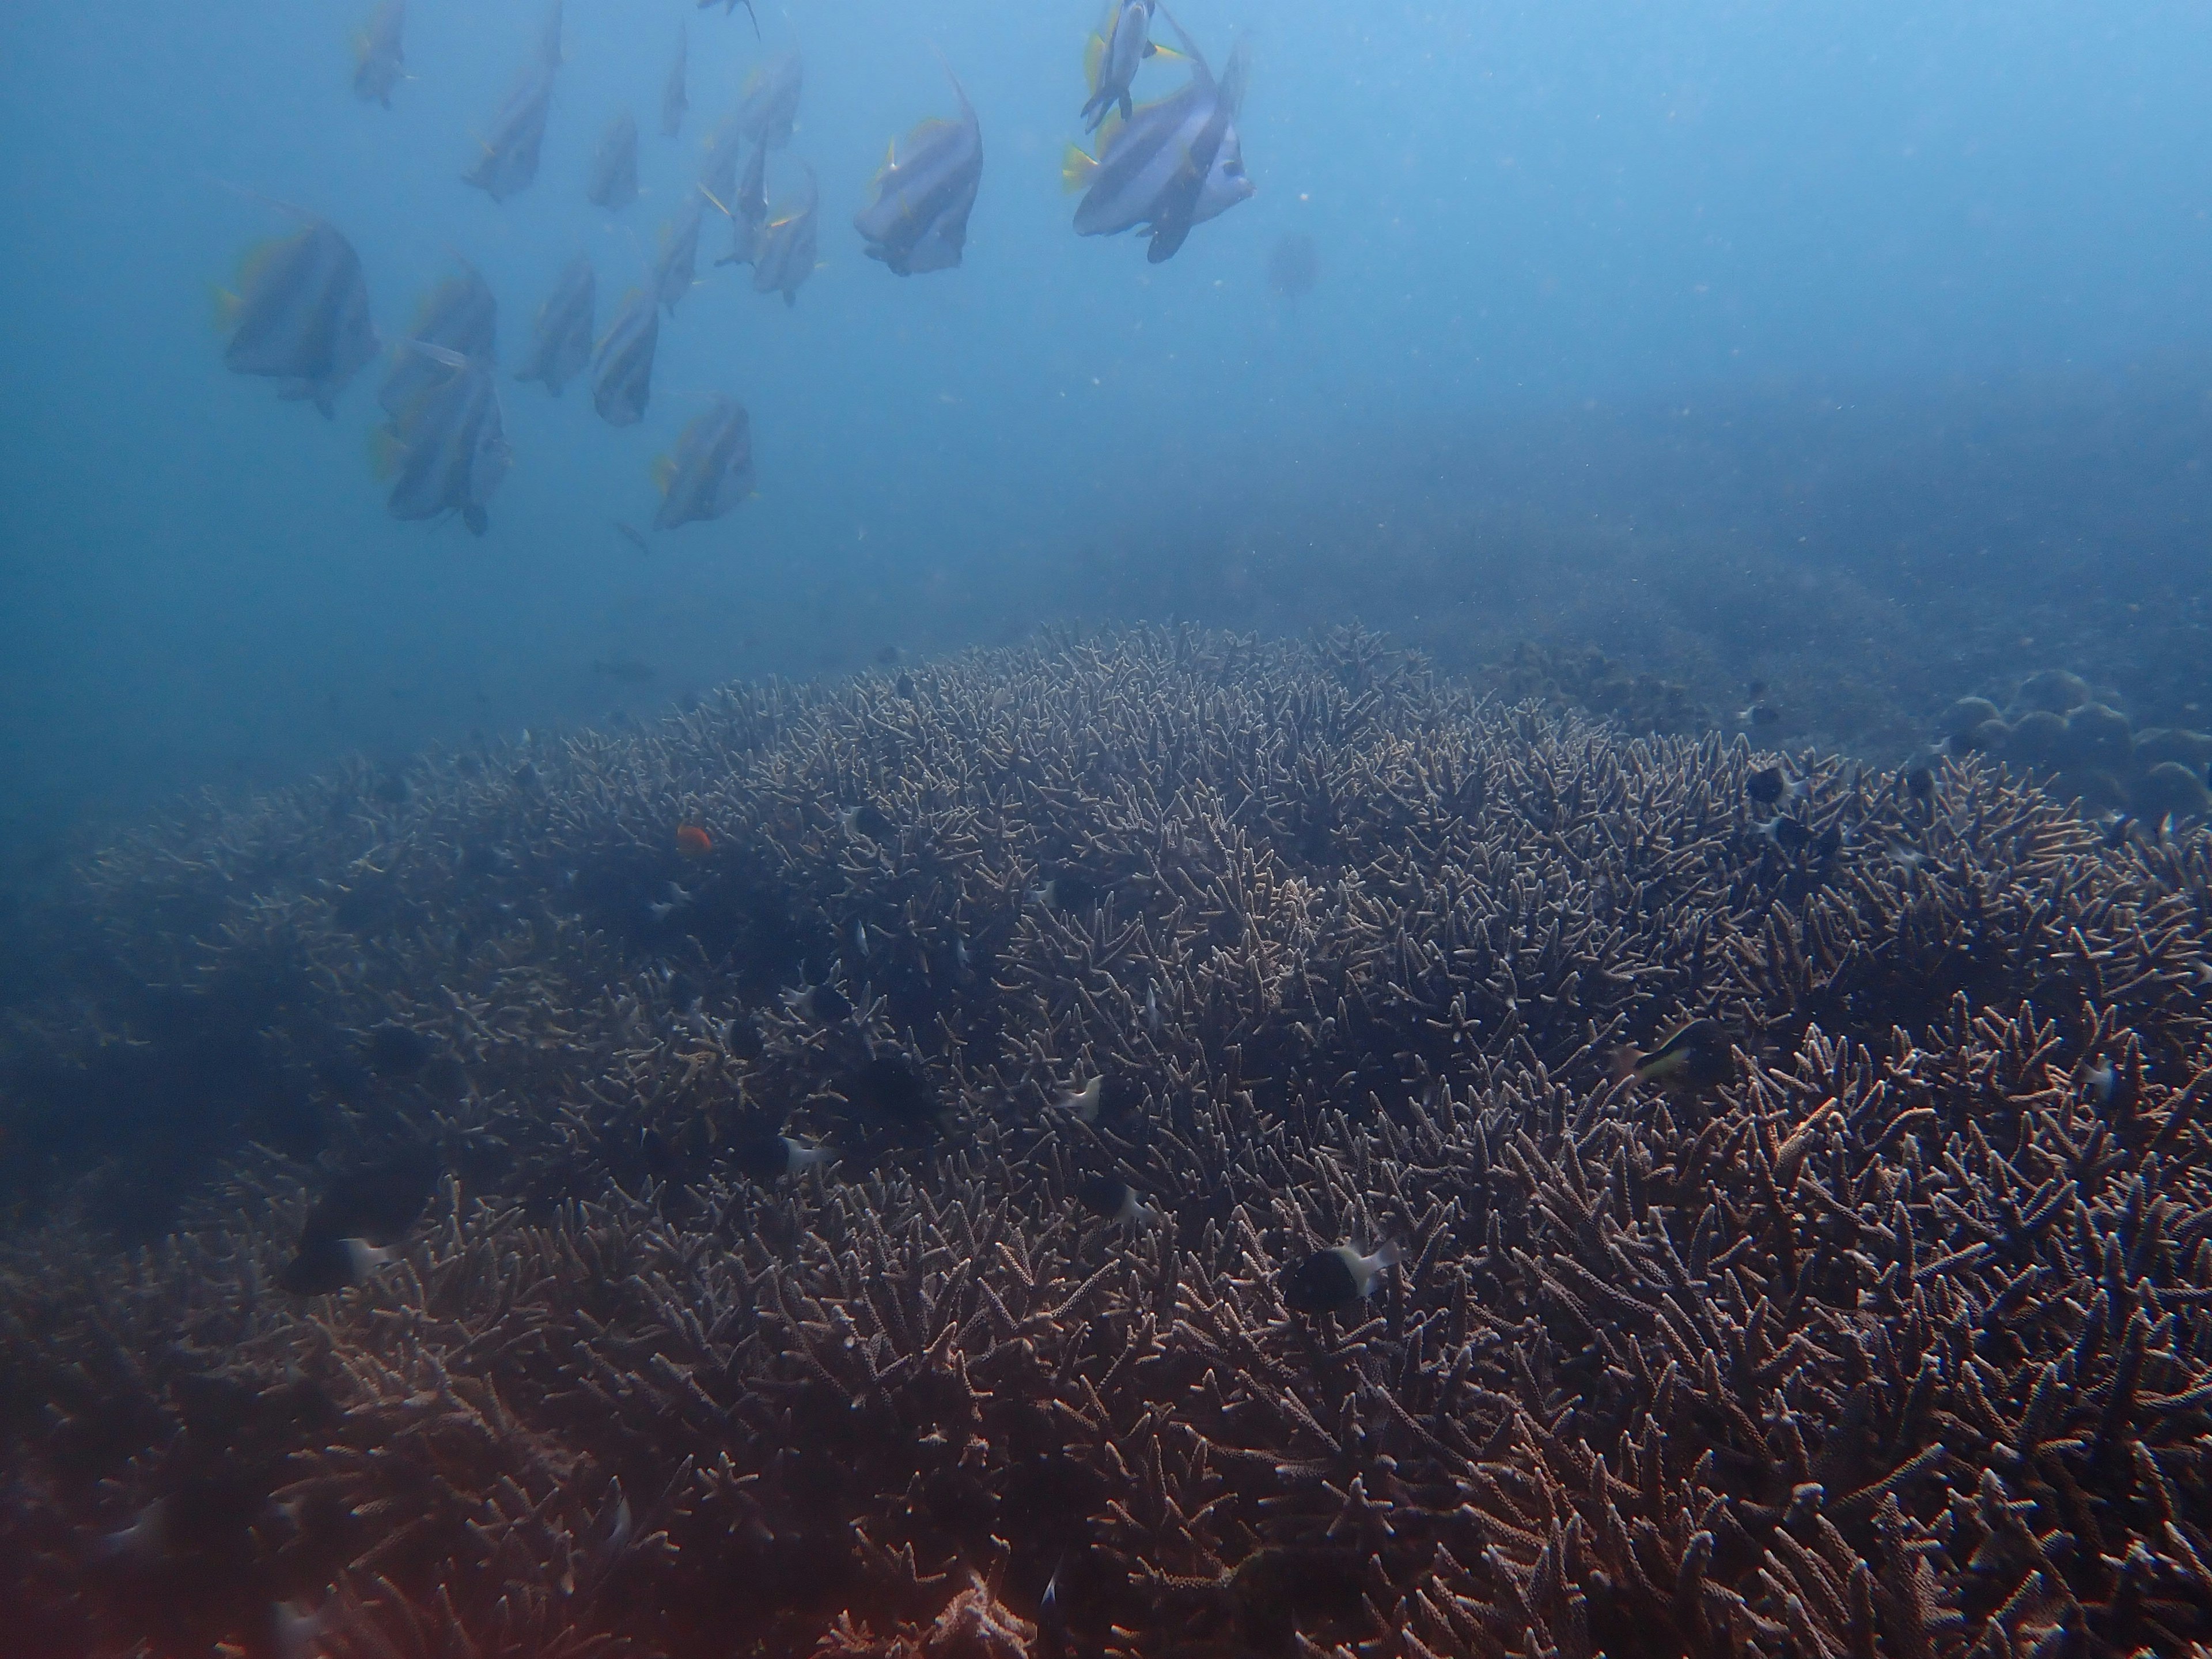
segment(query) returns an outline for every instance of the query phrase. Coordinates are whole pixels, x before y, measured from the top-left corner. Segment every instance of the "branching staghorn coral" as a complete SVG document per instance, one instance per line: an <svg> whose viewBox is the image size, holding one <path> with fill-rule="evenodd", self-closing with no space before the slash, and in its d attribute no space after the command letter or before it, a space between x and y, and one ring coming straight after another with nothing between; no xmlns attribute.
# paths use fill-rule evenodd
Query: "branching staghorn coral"
<svg viewBox="0 0 2212 1659"><path fill-rule="evenodd" d="M2109 848L2061 806L1974 760L1948 766L1923 799L1887 776L1802 763L1784 837L1745 799L1759 757L1741 743L1621 740L1565 717L1476 702L1361 635L1282 646L1156 632L980 656L826 690L733 690L653 732L422 763L401 792L356 777L149 835L100 859L82 902L106 931L115 973L191 995L272 959L299 966L265 1040L314 1076L323 1157L230 1146L169 1237L114 1270L65 1190L11 1243L1 1300L10 1479L0 1563L30 1589L35 1651L116 1653L196 1642L336 1655L831 1653L1869 1654L2184 1651L2212 1642L2212 1242L2203 840ZM450 1171L425 1218L352 1289L304 1298L276 1289L315 1194L383 1150L427 1140ZM1282 1276L1318 1249L1399 1248L1375 1296L1318 1316L1285 1308ZM1728 1034L1727 1080L1692 1090L1619 1063L1692 1016ZM71 1017L58 1000L17 1027L62 1052L131 1027L125 1003ZM1127 1182L1158 1220L1094 1216L1076 1198L1091 1176ZM762 1149L783 1133L844 1155L779 1177Z"/></svg>

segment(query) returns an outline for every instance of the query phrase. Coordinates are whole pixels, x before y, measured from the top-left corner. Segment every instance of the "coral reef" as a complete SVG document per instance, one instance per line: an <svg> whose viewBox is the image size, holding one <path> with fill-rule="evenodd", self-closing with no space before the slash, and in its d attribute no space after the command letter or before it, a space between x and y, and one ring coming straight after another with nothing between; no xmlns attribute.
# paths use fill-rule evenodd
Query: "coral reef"
<svg viewBox="0 0 2212 1659"><path fill-rule="evenodd" d="M2036 786L1972 753L1907 775L1798 758L1752 804L1776 762L1743 739L1624 738L1575 714L1480 700L1357 633L1287 644L1151 631L921 664L830 689L732 688L653 729L422 761L393 789L363 773L150 831L95 860L81 903L106 954L12 1012L11 1052L46 1055L27 1103L50 1153L0 1261L0 1576L18 1588L11 1652L373 1656L1014 1655L1946 1655L2182 1653L2212 1644L2211 836L2112 841ZM147 1144L76 1145L52 1126L112 1087L99 1057L120 1044L190 1058L139 1012L262 985L252 1051L297 1092L289 1145L240 1109L204 1131L172 1226L135 1251L112 1243L112 1194L148 1190ZM1285 1284L1317 1250L1399 1255L1322 1313L1285 1307ZM1692 1018L1725 1036L1694 1075L1624 1063ZM284 1289L342 1228L358 1231L336 1291ZM1104 1216L1084 1199L1103 1175L1143 1197Z"/></svg>

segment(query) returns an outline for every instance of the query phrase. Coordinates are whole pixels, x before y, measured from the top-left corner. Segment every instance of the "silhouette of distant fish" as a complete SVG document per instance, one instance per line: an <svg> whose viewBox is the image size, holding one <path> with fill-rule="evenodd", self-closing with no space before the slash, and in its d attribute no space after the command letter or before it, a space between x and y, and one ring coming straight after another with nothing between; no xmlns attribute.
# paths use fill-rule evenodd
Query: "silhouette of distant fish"
<svg viewBox="0 0 2212 1659"><path fill-rule="evenodd" d="M592 351L596 276L588 256L579 252L566 267L552 295L541 305L534 321L532 345L517 380L542 381L553 396L559 397L567 383L589 365Z"/></svg>
<svg viewBox="0 0 2212 1659"><path fill-rule="evenodd" d="M790 141L801 93L803 73L799 54L791 51L755 69L743 85L735 120L738 131L747 138L771 148L781 148Z"/></svg>
<svg viewBox="0 0 2212 1659"><path fill-rule="evenodd" d="M961 264L968 222L977 192L983 158L978 119L958 81L947 71L961 105L963 117L957 123L933 118L919 124L902 143L893 143L872 182L876 198L854 216L854 226L867 245L864 252L901 276L952 268Z"/></svg>
<svg viewBox="0 0 2212 1659"><path fill-rule="evenodd" d="M688 28L680 23L675 55L663 88L660 107L660 127L664 136L673 137L680 133L689 111L689 101L686 83L688 63Z"/></svg>
<svg viewBox="0 0 2212 1659"><path fill-rule="evenodd" d="M760 38L760 27L757 12L752 0L723 0L726 15L733 12L738 4L743 4L747 11L755 30L757 39ZM709 9L718 0L697 0L698 9Z"/></svg>
<svg viewBox="0 0 2212 1659"><path fill-rule="evenodd" d="M406 76L402 41L405 15L405 0L381 0L367 25L355 39L356 68L352 83L357 96L390 109L392 91Z"/></svg>
<svg viewBox="0 0 2212 1659"><path fill-rule="evenodd" d="M815 270L818 248L817 217L818 188L811 167L800 163L806 174L804 196L766 221L750 238L750 261L754 267L753 288L759 293L781 292L787 306L795 304L796 292ZM725 263L735 263L735 252Z"/></svg>
<svg viewBox="0 0 2212 1659"><path fill-rule="evenodd" d="M766 146L756 146L741 182L738 184L733 200L726 200L723 207L732 220L732 239L731 252L717 264L750 264L755 261L768 216L765 186Z"/></svg>
<svg viewBox="0 0 2212 1659"><path fill-rule="evenodd" d="M489 365L495 362L496 300L474 267L463 260L461 272L443 281L421 303L407 341L441 346ZM401 415L428 386L444 378L444 371L431 356L410 350L403 341L378 392L378 402L390 415Z"/></svg>
<svg viewBox="0 0 2212 1659"><path fill-rule="evenodd" d="M601 416L616 426L632 425L642 418L649 402L652 370L658 341L659 312L656 293L643 289L630 291L599 344L592 365L593 405Z"/></svg>
<svg viewBox="0 0 2212 1659"><path fill-rule="evenodd" d="M712 407L689 423L679 436L673 451L656 464L655 472L664 499L653 520L655 530L672 530L685 524L719 519L735 508L752 489L755 480L747 410L730 398L719 396Z"/></svg>
<svg viewBox="0 0 2212 1659"><path fill-rule="evenodd" d="M687 294L696 279L697 252L706 198L702 190L691 190L673 218L661 228L660 246L654 275L655 294L672 317L678 303Z"/></svg>
<svg viewBox="0 0 2212 1659"><path fill-rule="evenodd" d="M309 223L295 234L259 244L242 260L236 292L221 294L222 318L230 331L223 362L234 373L277 380L280 398L312 400L326 418L334 413L335 400L352 378L377 356L380 343L373 324L360 259L350 242L326 222L309 214Z"/></svg>
<svg viewBox="0 0 2212 1659"><path fill-rule="evenodd" d="M636 199L639 189L637 159L638 134L635 118L627 108L615 116L593 156L587 185L587 200L611 211L619 211Z"/></svg>
<svg viewBox="0 0 2212 1659"><path fill-rule="evenodd" d="M511 467L512 453L505 438L496 380L489 365L441 346L410 340L403 349L429 357L443 376L422 390L410 407L379 434L380 467L393 479L386 505L393 517L412 520L458 514L472 533L481 536L488 530L487 505Z"/></svg>
<svg viewBox="0 0 2212 1659"><path fill-rule="evenodd" d="M539 64L529 67L494 119L489 133L479 141L483 155L463 176L465 183L484 191L496 202L503 202L527 187L536 178L553 83L552 73Z"/></svg>

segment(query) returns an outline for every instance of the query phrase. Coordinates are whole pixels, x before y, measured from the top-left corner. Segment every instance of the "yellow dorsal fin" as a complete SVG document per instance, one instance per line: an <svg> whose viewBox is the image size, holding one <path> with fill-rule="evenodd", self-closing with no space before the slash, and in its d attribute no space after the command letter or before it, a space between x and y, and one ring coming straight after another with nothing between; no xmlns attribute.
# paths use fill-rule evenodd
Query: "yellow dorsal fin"
<svg viewBox="0 0 2212 1659"><path fill-rule="evenodd" d="M656 487L664 496L667 495L674 479L677 469L676 462L672 455L663 454L655 459L652 466L652 476Z"/></svg>
<svg viewBox="0 0 2212 1659"><path fill-rule="evenodd" d="M1189 61L1187 54L1180 50L1155 42L1150 42L1147 58L1156 58L1164 63L1182 63Z"/></svg>
<svg viewBox="0 0 2212 1659"><path fill-rule="evenodd" d="M243 302L238 295L214 283L209 283L210 324L216 332L228 332L235 326Z"/></svg>
<svg viewBox="0 0 2212 1659"><path fill-rule="evenodd" d="M1094 32L1088 38L1085 44L1084 60L1085 77L1087 89L1095 94L1097 88L1100 69L1103 60L1106 43L1102 33Z"/></svg>
<svg viewBox="0 0 2212 1659"><path fill-rule="evenodd" d="M1066 147L1061 167L1062 189L1069 194L1087 189L1091 176L1099 165L1098 161L1076 144L1071 143Z"/></svg>

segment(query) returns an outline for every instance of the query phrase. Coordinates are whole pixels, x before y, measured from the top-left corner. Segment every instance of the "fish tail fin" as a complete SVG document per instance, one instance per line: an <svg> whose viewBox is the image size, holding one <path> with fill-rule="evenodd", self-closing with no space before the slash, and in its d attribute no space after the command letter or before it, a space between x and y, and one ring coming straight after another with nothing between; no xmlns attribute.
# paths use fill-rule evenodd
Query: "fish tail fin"
<svg viewBox="0 0 2212 1659"><path fill-rule="evenodd" d="M1078 145L1070 143L1064 152L1060 173L1063 191L1072 194L1085 190L1100 163Z"/></svg>
<svg viewBox="0 0 2212 1659"><path fill-rule="evenodd" d="M1404 1259L1404 1253L1401 1245L1395 1240L1388 1240L1382 1243L1375 1253L1378 1264L1385 1268L1400 1265Z"/></svg>
<svg viewBox="0 0 2212 1659"><path fill-rule="evenodd" d="M1608 1069L1613 1080L1617 1083L1626 1081L1638 1075L1638 1069L1645 1057L1642 1050L1632 1045L1624 1045L1613 1050L1608 1058Z"/></svg>

